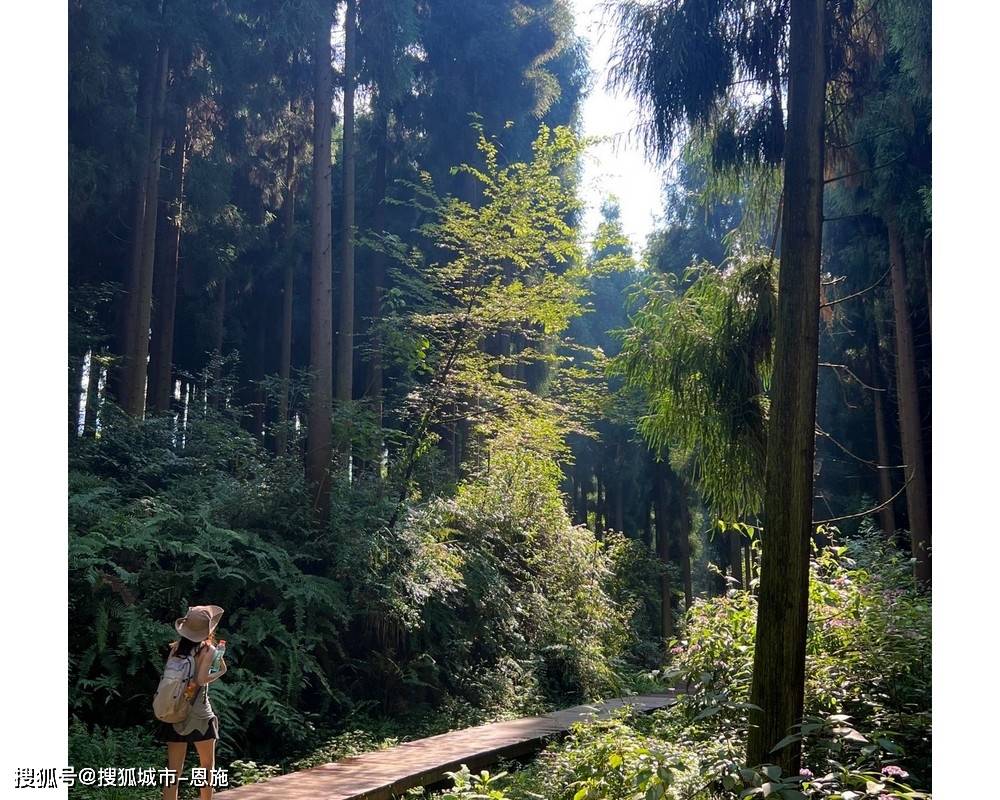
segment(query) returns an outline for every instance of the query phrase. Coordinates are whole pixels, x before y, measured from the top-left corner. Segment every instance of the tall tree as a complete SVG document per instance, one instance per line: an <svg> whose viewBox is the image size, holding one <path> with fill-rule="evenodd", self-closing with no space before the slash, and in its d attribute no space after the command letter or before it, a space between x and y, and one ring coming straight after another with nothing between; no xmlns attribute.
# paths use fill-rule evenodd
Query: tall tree
<svg viewBox="0 0 1000 800"><path fill-rule="evenodd" d="M915 560L914 573L918 581L929 582L931 578L930 554L931 524L928 482L924 457L924 450L912 322L907 287L905 252L894 209L890 209L886 223L888 236L896 346L897 388L900 428L905 466L907 508L913 556Z"/></svg>
<svg viewBox="0 0 1000 800"><path fill-rule="evenodd" d="M897 528L892 499L893 495L890 468L891 463L885 405L885 397L888 393L883 375L879 339L876 328L872 329L868 351L870 376L875 389L872 393L879 485L879 503L882 507L879 513L882 530L888 535L893 535ZM875 314L880 311L876 307Z"/></svg>
<svg viewBox="0 0 1000 800"><path fill-rule="evenodd" d="M142 417L145 406L149 336L160 173L160 165L169 65L169 49L165 40L160 40L157 53L152 104L150 112L150 130L145 160L144 199L142 205L141 226L134 233L138 238L133 247L133 259L127 284L123 368L120 390L120 404L131 416Z"/></svg>
<svg viewBox="0 0 1000 800"><path fill-rule="evenodd" d="M748 747L749 762L757 764L774 759L773 749L801 718L803 712L810 545L812 525L821 251L823 210L826 61L825 6L823 0L791 0L788 66L788 121L785 139L783 204L775 349L768 430L764 498L765 537L761 570L751 700L760 710L752 713ZM777 753L777 762L785 771L796 774L800 758L799 746L793 743Z"/></svg>
<svg viewBox="0 0 1000 800"><path fill-rule="evenodd" d="M669 641L674 635L674 628L672 604L672 592L669 571L670 549L669 540L670 524L669 517L670 513L669 466L666 461L660 459L653 462L653 503L655 524L656 554L660 564L660 630L665 650Z"/></svg>
<svg viewBox="0 0 1000 800"><path fill-rule="evenodd" d="M186 109L182 107L174 115L172 135L172 151L164 166L170 190L161 203L161 219L158 225L158 241L154 274L154 303L152 320L147 404L155 412L165 412L169 409L173 391L173 349L184 192L184 183L188 145Z"/></svg>
<svg viewBox="0 0 1000 800"><path fill-rule="evenodd" d="M296 259L293 245L295 233L294 220L295 186L295 146L293 138L289 135L286 147L282 208L281 215L284 244L282 250L283 268L281 329L279 349L279 392L277 414L277 424L274 442L276 455L284 456L287 446L293 323L294 276Z"/></svg>
<svg viewBox="0 0 1000 800"><path fill-rule="evenodd" d="M324 521L329 513L329 472L331 457L331 424L333 381L332 255L332 179L331 140L333 76L329 17L324 17L317 30L313 51L314 81L313 172L311 220L312 241L310 303L310 368L312 373L309 399L306 462L306 476L311 489L314 508Z"/></svg>
<svg viewBox="0 0 1000 800"><path fill-rule="evenodd" d="M369 344L369 377L365 392L372 402L377 425L381 428L383 420L383 392L384 388L383 359L383 348L380 327L381 312L386 280L386 253L380 246L371 256L371 291L368 304L369 324L372 335ZM373 178L373 230L384 235L386 231L386 196L388 172L388 114L377 99L375 111L375 134L376 138L375 171Z"/></svg>
<svg viewBox="0 0 1000 800"><path fill-rule="evenodd" d="M357 33L356 0L347 0L345 14L345 37L343 89L343 183L341 230L341 262L340 266L338 331L337 335L335 396L339 403L349 403L353 398L354 321L355 311L355 180L356 170L355 131L356 41Z"/></svg>

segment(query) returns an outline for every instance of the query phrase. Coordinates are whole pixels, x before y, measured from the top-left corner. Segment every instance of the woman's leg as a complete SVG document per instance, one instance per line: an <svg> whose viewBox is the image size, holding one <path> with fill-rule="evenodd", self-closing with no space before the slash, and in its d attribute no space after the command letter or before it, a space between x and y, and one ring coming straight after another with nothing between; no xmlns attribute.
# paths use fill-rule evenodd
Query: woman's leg
<svg viewBox="0 0 1000 800"><path fill-rule="evenodd" d="M163 789L163 800L177 800L178 796L179 783L179 779L182 773L187 749L187 742L167 742L167 767L172 770L175 777L175 782L171 785L165 785Z"/></svg>
<svg viewBox="0 0 1000 800"><path fill-rule="evenodd" d="M214 768L215 760L215 739L209 739L201 741L194 742L200 762L200 766L206 769L210 785L200 788L200 800L210 800L213 796L213 788L211 785L211 773Z"/></svg>

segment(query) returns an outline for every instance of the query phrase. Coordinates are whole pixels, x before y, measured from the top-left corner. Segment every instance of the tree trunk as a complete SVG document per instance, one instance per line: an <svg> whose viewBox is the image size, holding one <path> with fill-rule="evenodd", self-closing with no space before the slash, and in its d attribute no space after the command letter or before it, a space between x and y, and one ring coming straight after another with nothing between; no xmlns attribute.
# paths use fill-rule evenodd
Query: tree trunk
<svg viewBox="0 0 1000 800"><path fill-rule="evenodd" d="M251 432L262 446L266 445L265 440L267 405L267 399L264 381L268 373L266 356L268 332L266 324L266 312L258 311L261 315L257 319L255 324L251 380L252 391L251 398ZM263 304L263 299L257 299L254 304L260 309Z"/></svg>
<svg viewBox="0 0 1000 800"><path fill-rule="evenodd" d="M329 515L329 470L331 455L332 365L333 354L332 305L331 176L332 72L329 25L325 20L317 35L313 56L315 72L314 81L313 181L311 217L312 237L310 304L310 364L312 373L308 411L306 477L311 489L314 508L324 525Z"/></svg>
<svg viewBox="0 0 1000 800"><path fill-rule="evenodd" d="M672 604L672 595L669 572L669 499L667 475L668 466L662 461L656 461L653 466L653 501L655 518L656 550L661 569L660 576L660 597L661 611L660 630L664 645L665 655L669 641L674 635Z"/></svg>
<svg viewBox="0 0 1000 800"><path fill-rule="evenodd" d="M84 415L83 437L93 438L96 433L98 409L100 400L99 393L102 368L100 359L92 349L90 359Z"/></svg>
<svg viewBox="0 0 1000 800"><path fill-rule="evenodd" d="M869 355L871 382L874 387L883 391L873 391L874 420L877 450L879 494L879 503L884 507L879 511L880 524L884 533L891 537L896 533L896 523L894 510L891 500L893 493L891 473L889 467L891 463L885 415L885 398L887 390L881 367L878 336L874 335L870 338Z"/></svg>
<svg viewBox="0 0 1000 800"><path fill-rule="evenodd" d="M382 345L380 333L381 307L385 281L386 254L376 249L371 260L372 286L369 308L369 328L372 333L370 340L370 375L368 383L368 395L372 404L376 424L381 431L383 416L383 372ZM386 199L388 164L388 116L385 109L377 107L375 122L376 147L373 183L373 228L379 236L386 232ZM376 474L381 475L381 435L378 444L379 465Z"/></svg>
<svg viewBox="0 0 1000 800"><path fill-rule="evenodd" d="M744 568L744 573L747 591L751 591L751 585L753 578L752 543L748 541L743 544Z"/></svg>
<svg viewBox="0 0 1000 800"><path fill-rule="evenodd" d="M69 359L68 380L68 433L70 442L77 437L79 430L80 403L83 392L83 377L87 359L86 351L82 353L72 354Z"/></svg>
<svg viewBox="0 0 1000 800"><path fill-rule="evenodd" d="M128 351L127 331L134 327L133 310L133 299L140 269L142 253L142 236L149 171L147 162L148 148L151 133L154 87L156 75L157 54L155 46L139 68L136 114L139 125L142 151L137 163L132 208L130 251L129 261L123 272L122 291L116 305L115 338L113 350L118 359L109 367L105 390L105 394L120 401L124 364Z"/></svg>
<svg viewBox="0 0 1000 800"><path fill-rule="evenodd" d="M927 301L928 332L932 334L932 240L929 234L924 241L922 255Z"/></svg>
<svg viewBox="0 0 1000 800"><path fill-rule="evenodd" d="M613 496L614 520L614 528L620 533L624 534L624 490L625 486L624 475L624 457L622 444L619 442L617 446L615 465L617 473L615 483L615 488Z"/></svg>
<svg viewBox="0 0 1000 800"><path fill-rule="evenodd" d="M595 519L594 528L595 536L598 540L602 540L604 535L604 487L602 475L598 470L596 477L595 510Z"/></svg>
<svg viewBox="0 0 1000 800"><path fill-rule="evenodd" d="M646 551L652 550L654 542L652 512L653 511L651 498L647 496L643 500L643 514L642 541Z"/></svg>
<svg viewBox="0 0 1000 800"><path fill-rule="evenodd" d="M676 536L679 546L685 602L685 611L689 610L693 602L693 588L691 562L690 534L691 528L691 517L688 502L688 495L687 488L682 479L671 471L674 503L675 507L672 512L676 530Z"/></svg>
<svg viewBox="0 0 1000 800"><path fill-rule="evenodd" d="M172 364L181 234L183 207L184 177L186 168L187 130L187 109L182 109L176 120L173 135L173 151L166 167L171 189L171 197L161 203L161 214L154 272L154 303L152 320L147 403L154 412L163 413L169 410L174 392Z"/></svg>
<svg viewBox="0 0 1000 800"><path fill-rule="evenodd" d="M335 398L341 403L349 403L353 396L353 369L355 294L354 241L355 211L355 124L354 101L355 89L356 11L355 0L347 0L345 15L345 45L343 107L343 173L342 246L339 291L339 329L337 338Z"/></svg>
<svg viewBox="0 0 1000 800"><path fill-rule="evenodd" d="M227 299L227 277L224 273L217 282L212 327L212 352L210 366L210 374L205 391L208 401L215 410L222 410L225 405L225 394L222 383L222 361L225 336L225 319Z"/></svg>
<svg viewBox="0 0 1000 800"><path fill-rule="evenodd" d="M743 556L742 535L737 531L730 531L728 535L729 545L729 560L731 571L731 577L736 581L739 588L746 588L744 581L744 574L742 560Z"/></svg>
<svg viewBox="0 0 1000 800"><path fill-rule="evenodd" d="M121 392L123 409L133 416L142 418L145 408L145 404L154 257L157 221L157 207L161 153L164 125L164 113L168 74L168 48L165 43L161 43L157 59L155 91L151 116L151 124L146 163L147 170L145 199L141 230L141 254L137 265L137 269L133 268L131 290L128 298L129 310L126 316L124 365Z"/></svg>
<svg viewBox="0 0 1000 800"><path fill-rule="evenodd" d="M915 560L914 574L918 581L929 583L931 579L930 548L931 544L931 526L930 505L925 464L912 323L906 283L906 270L902 238L898 229L894 210L890 210L886 219L889 241L890 264L896 336L897 389L901 439L905 465L907 509L911 537L912 553Z"/></svg>
<svg viewBox="0 0 1000 800"><path fill-rule="evenodd" d="M825 69L824 0L790 0L788 127L785 142L783 206L777 316L764 492L765 534L760 580L751 702L763 710L752 713L748 745L749 764L776 763L788 774L798 774L801 748L795 743L774 754L770 751L801 719L803 710L810 543L812 521L818 346L818 330L823 193Z"/></svg>
<svg viewBox="0 0 1000 800"><path fill-rule="evenodd" d="M587 525L587 497L589 478L589 473L584 469L580 458L577 458L574 468L574 504L573 523L576 525Z"/></svg>
<svg viewBox="0 0 1000 800"><path fill-rule="evenodd" d="M294 206L295 152L293 139L288 137L284 178L285 182L282 206L282 226L284 241L282 256L283 260L283 278L281 332L279 360L279 391L276 432L274 445L276 455L284 456L287 448L289 399L293 320L294 274L296 260L294 250Z"/></svg>

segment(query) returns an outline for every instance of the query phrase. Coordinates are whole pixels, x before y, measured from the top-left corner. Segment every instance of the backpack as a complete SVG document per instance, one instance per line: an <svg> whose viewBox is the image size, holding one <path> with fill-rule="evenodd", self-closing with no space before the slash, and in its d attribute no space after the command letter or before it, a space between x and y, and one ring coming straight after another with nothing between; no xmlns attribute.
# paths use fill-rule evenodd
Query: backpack
<svg viewBox="0 0 1000 800"><path fill-rule="evenodd" d="M167 661L152 702L153 711L156 718L165 723L181 723L188 717L196 694L189 698L186 695L186 690L195 673L195 651L184 657L170 656Z"/></svg>

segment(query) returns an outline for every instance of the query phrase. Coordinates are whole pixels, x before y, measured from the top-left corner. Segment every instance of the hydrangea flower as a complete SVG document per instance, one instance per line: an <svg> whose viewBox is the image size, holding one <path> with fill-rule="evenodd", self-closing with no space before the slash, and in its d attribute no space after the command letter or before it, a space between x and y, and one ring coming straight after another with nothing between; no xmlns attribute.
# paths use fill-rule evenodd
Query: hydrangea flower
<svg viewBox="0 0 1000 800"><path fill-rule="evenodd" d="M893 765L883 767L882 774L890 777L904 779L908 777L908 772L897 766Z"/></svg>
<svg viewBox="0 0 1000 800"><path fill-rule="evenodd" d="M799 769L799 776L806 778L811 778L815 777L812 771L806 768Z"/></svg>

